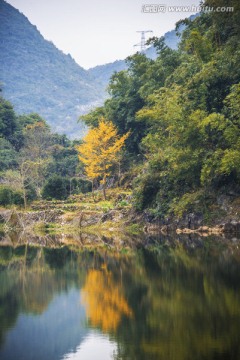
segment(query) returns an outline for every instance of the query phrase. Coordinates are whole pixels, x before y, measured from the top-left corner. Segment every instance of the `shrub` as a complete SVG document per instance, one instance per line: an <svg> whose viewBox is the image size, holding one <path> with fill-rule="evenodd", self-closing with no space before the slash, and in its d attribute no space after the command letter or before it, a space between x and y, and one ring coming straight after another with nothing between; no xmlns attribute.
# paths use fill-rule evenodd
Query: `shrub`
<svg viewBox="0 0 240 360"><path fill-rule="evenodd" d="M169 212L173 212L175 216L181 217L187 212L195 212L197 211L202 212L204 208L205 203L204 192L200 190L195 192L189 193L185 193L182 197L178 198L176 198L172 200Z"/></svg>
<svg viewBox="0 0 240 360"><path fill-rule="evenodd" d="M65 200L70 194L74 194L85 193L91 191L91 182L90 182L86 180L74 178L68 178L57 175L55 175L48 179L43 188L42 195L44 199L49 200L54 199L61 200Z"/></svg>
<svg viewBox="0 0 240 360"><path fill-rule="evenodd" d="M54 177L49 178L43 188L42 195L44 199L50 200L52 199L63 200L67 198L70 192L70 184L68 180L67 179L57 175L52 176Z"/></svg>
<svg viewBox="0 0 240 360"><path fill-rule="evenodd" d="M23 205L24 201L23 200L23 195L20 191L16 191L9 187L4 185L5 186L0 186L0 205L4 206L11 205Z"/></svg>
<svg viewBox="0 0 240 360"><path fill-rule="evenodd" d="M150 206L155 199L157 193L158 193L160 185L159 176L158 174L145 174L141 179L137 178L134 183L135 187L133 194L134 198L134 205L135 209L141 211Z"/></svg>
<svg viewBox="0 0 240 360"><path fill-rule="evenodd" d="M26 190L27 200L29 202L31 202L37 199L38 195L37 197L37 193L36 190L32 184L29 184Z"/></svg>
<svg viewBox="0 0 240 360"><path fill-rule="evenodd" d="M92 185L90 181L82 179L73 178L71 181L71 194L75 194L84 193L90 192L92 189Z"/></svg>

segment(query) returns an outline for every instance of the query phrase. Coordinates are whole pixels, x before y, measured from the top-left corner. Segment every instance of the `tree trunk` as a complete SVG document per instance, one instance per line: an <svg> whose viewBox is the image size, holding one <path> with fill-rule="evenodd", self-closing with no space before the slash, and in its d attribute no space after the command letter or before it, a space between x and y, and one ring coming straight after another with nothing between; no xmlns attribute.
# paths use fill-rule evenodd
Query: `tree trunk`
<svg viewBox="0 0 240 360"><path fill-rule="evenodd" d="M104 200L106 200L106 190L104 185L103 187L103 192Z"/></svg>
<svg viewBox="0 0 240 360"><path fill-rule="evenodd" d="M92 195L94 202L95 200L94 193L94 189L93 180L91 181L92 185Z"/></svg>
<svg viewBox="0 0 240 360"><path fill-rule="evenodd" d="M83 227L82 226L83 215L84 215L82 211L79 216L79 228Z"/></svg>
<svg viewBox="0 0 240 360"><path fill-rule="evenodd" d="M26 187L25 189L23 178L22 181L22 187L23 193L24 207L25 211L27 207L27 202Z"/></svg>
<svg viewBox="0 0 240 360"><path fill-rule="evenodd" d="M26 191L24 188L23 192L24 204L25 211L27 207L27 199L26 195Z"/></svg>
<svg viewBox="0 0 240 360"><path fill-rule="evenodd" d="M121 162L119 159L118 166L118 187L120 187L120 183L121 173Z"/></svg>
<svg viewBox="0 0 240 360"><path fill-rule="evenodd" d="M103 192L104 200L106 200L106 177L104 174L103 183Z"/></svg>

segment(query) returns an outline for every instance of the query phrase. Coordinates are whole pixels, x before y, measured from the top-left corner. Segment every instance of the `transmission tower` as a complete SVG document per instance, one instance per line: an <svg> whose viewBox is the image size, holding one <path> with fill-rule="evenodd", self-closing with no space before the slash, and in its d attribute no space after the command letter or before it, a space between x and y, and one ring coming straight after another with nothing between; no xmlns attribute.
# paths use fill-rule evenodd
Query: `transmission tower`
<svg viewBox="0 0 240 360"><path fill-rule="evenodd" d="M146 45L145 34L149 32L154 32L151 30L146 30L142 31L136 31L140 33L141 33L141 42L139 44L133 45L136 46L140 46L141 50L141 52L145 52L146 49Z"/></svg>

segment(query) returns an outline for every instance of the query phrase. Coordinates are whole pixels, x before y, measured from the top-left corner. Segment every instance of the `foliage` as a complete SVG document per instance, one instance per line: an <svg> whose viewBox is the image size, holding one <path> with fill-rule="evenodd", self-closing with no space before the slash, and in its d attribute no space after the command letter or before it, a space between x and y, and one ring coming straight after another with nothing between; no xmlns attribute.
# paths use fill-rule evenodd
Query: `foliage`
<svg viewBox="0 0 240 360"><path fill-rule="evenodd" d="M181 198L177 198L173 199L171 204L170 211L171 212L173 212L176 216L181 217L183 216L185 212L192 212L198 210L202 212L205 203L204 192L200 190L192 193L185 193ZM198 203L199 205L199 210L198 207Z"/></svg>
<svg viewBox="0 0 240 360"><path fill-rule="evenodd" d="M70 195L82 193L85 193L91 191L91 184L89 181L81 179L64 177L55 174L47 180L48 181L44 184L42 192L42 196L44 199L51 200L53 199L64 200Z"/></svg>
<svg viewBox="0 0 240 360"><path fill-rule="evenodd" d="M89 130L89 131L83 140L83 144L77 147L79 154L79 158L85 166L85 171L88 178L93 181L98 178L102 178L104 197L105 197L106 178L110 175L110 170L113 165L119 160L118 155L126 140L129 134L128 133L120 137L117 134L117 129L110 121L106 121L104 118L100 119L98 127Z"/></svg>
<svg viewBox="0 0 240 360"><path fill-rule="evenodd" d="M194 18L183 20L177 24L178 30L184 29L178 49L174 50L169 48L162 38L150 40L156 48L158 56L154 61L143 54L137 53L127 59L127 68L113 75L108 86L109 97L102 106L98 107L82 117L90 129L82 142L76 144L61 136L52 134L44 121L35 114L18 117L9 103L2 99L0 103L0 142L2 171L10 177L0 175L6 185L13 181L8 170L16 170L21 178L19 189L24 193L32 186L41 197L41 190L45 185L46 196L64 198L75 191L74 179L83 178L84 170L89 180L101 183L105 197L106 179L118 166L118 176L119 184L122 171L129 186L134 186L134 207L141 212L148 208L154 214L163 218L173 213L180 216L186 211L195 211L199 209L198 202L204 202L208 193L220 191L224 194L231 187L240 185L240 56L239 25L240 9L238 0L231 0L228 5L234 7L234 12L208 12ZM224 0L206 0L202 5L217 7L225 6ZM120 151L125 143L126 153L123 158ZM50 102L45 108L52 107Z"/></svg>
<svg viewBox="0 0 240 360"><path fill-rule="evenodd" d="M70 177L75 176L79 169L80 171L80 166L79 162L76 148L71 143L65 146L64 146L60 144L56 144L52 145L51 150L52 160L48 165L48 172L55 173L60 175L64 177Z"/></svg>
<svg viewBox="0 0 240 360"><path fill-rule="evenodd" d="M48 179L47 183L44 185L42 193L42 197L49 200L52 199L57 199L62 200L66 199L69 193L70 184L69 183L66 179L60 176L56 175Z"/></svg>
<svg viewBox="0 0 240 360"><path fill-rule="evenodd" d="M0 163L1 169L0 180L2 184L10 189L5 195L11 200L5 202L20 204L19 200L13 200L12 190L20 193L24 200L25 208L29 202L37 198L41 198L41 192L48 179L57 176L62 177L63 186L66 191L59 187L59 195L56 188L53 195L47 195L54 198L64 198L72 194L90 191L90 183L84 179L80 179L79 175L82 171L82 165L78 159L77 151L75 146L80 143L76 141L72 142L64 135L52 134L49 127L44 120L39 115L35 113L17 116L11 104L1 98L0 105ZM10 127L5 126L9 121ZM11 120L15 126L11 127Z"/></svg>
<svg viewBox="0 0 240 360"><path fill-rule="evenodd" d="M228 6L234 6L234 12L215 12L203 13L193 19L186 19L178 23L177 27L185 26L178 50L171 50L164 42L163 38L149 40L156 48L158 56L155 61L147 59L144 54L136 54L128 59L128 69L113 75L109 85L110 97L99 111L113 121L121 135L130 130L131 134L126 141L129 162L124 164L126 170L141 162L141 168L133 183L135 208L140 211L149 208L160 217L166 217L172 212L179 215L185 212L199 209L198 201L203 201L205 195L210 191L216 191L239 184L240 178L240 58L239 25L240 8L238 0L231 0ZM202 5L217 7L226 6L223 0L208 0ZM95 126L97 112L94 110L85 116L90 126Z"/></svg>
<svg viewBox="0 0 240 360"><path fill-rule="evenodd" d="M11 143L5 138L0 137L0 167L1 171L2 171L16 167L17 163L17 154Z"/></svg>
<svg viewBox="0 0 240 360"><path fill-rule="evenodd" d="M1 185L0 188L0 205L4 206L11 205L23 205L23 194L19 191L15 191L10 187Z"/></svg>

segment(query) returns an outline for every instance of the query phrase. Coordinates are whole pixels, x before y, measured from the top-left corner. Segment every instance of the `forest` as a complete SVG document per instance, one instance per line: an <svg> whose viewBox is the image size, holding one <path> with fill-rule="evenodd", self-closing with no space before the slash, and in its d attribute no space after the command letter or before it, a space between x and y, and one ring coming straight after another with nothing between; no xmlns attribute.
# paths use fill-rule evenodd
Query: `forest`
<svg viewBox="0 0 240 360"><path fill-rule="evenodd" d="M203 12L193 20L185 19L176 24L176 30L184 24L185 27L177 50L170 49L165 43L163 38L151 38L148 45L153 44L158 54L156 60L149 59L141 52L127 58L128 68L113 75L108 86L109 97L102 106L94 109L79 119L87 125L89 130L98 133L103 122L113 127L115 132L104 154L94 159L81 154L84 145L94 144L88 134L78 141L71 141L64 135L54 134L44 120L37 114L17 115L9 102L1 97L0 104L0 167L1 171L0 204L4 206L15 204L27 207L28 203L37 199L65 199L71 195L111 186L131 189L132 193L131 204L136 212L146 212L154 218L180 217L187 212L209 213L219 194L229 194L236 198L240 195L240 45L239 37L240 29L240 3L236 0L231 0L228 5L234 6L234 12ZM212 7L225 6L224 0L207 0L204 4ZM110 150L120 142L121 146L115 148L116 156L109 159ZM92 166L91 171L87 171L87 161ZM101 149L100 141L95 149Z"/></svg>
<svg viewBox="0 0 240 360"><path fill-rule="evenodd" d="M0 145L1 150L0 155L1 180L0 193L0 203L4 206L13 204L18 205L24 205L26 209L28 203L39 198L50 199L65 199L71 194L89 191L91 183L84 178L79 178L79 173L82 173L81 165L78 161L77 152L75 148L77 141L72 142L64 135L53 134L46 122L37 114L33 114L17 116L8 100L0 99L0 126L1 130Z"/></svg>
<svg viewBox="0 0 240 360"><path fill-rule="evenodd" d="M186 19L176 24L177 29L183 22L186 26L178 50L173 50L166 46L163 39L152 38L148 43L153 43L159 54L155 61L147 58L139 53L128 58L128 70L113 74L108 87L110 98L106 100L104 106L96 109L82 118L89 127L96 127L101 116L112 120L121 135L130 131L130 135L126 141L126 151L123 161L124 170L132 174L133 200L135 209L142 211L146 210L156 217L166 217L172 214L180 216L187 211L209 212L209 208L216 200L217 194L233 193L235 197L239 194L240 142L240 117L240 80L239 15L240 7L238 1L230 1L235 11L230 13L203 12L192 21ZM224 6L224 1L205 1L205 6Z"/></svg>

